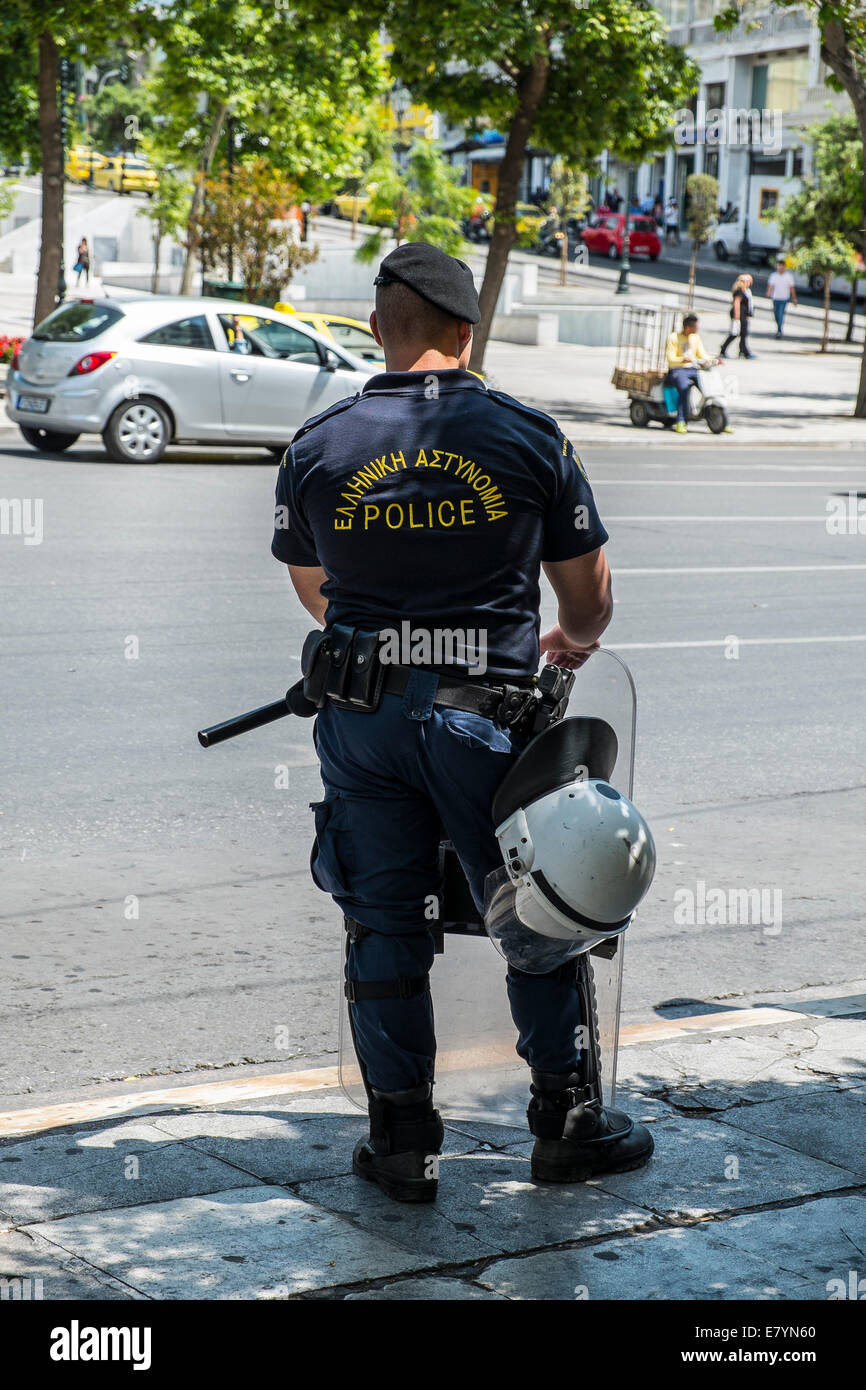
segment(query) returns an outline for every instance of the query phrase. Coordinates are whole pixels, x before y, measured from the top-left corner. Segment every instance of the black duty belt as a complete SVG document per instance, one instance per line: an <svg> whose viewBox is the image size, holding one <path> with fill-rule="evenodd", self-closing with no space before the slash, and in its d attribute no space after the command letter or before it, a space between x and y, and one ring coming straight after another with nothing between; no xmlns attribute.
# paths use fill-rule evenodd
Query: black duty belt
<svg viewBox="0 0 866 1390"><path fill-rule="evenodd" d="M458 681L441 675L433 702L435 706L451 708L466 712L479 714L507 727L517 724L537 701L534 692L535 683L532 677L524 677L525 684L486 685L465 681ZM405 694L411 673L419 668L394 665L387 667L384 678L383 693Z"/></svg>

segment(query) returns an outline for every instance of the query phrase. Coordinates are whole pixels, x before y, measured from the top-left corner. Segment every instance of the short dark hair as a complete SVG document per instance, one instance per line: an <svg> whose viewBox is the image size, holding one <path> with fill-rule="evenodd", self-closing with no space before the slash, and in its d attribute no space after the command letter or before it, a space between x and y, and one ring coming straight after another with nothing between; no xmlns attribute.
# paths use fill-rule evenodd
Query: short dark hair
<svg viewBox="0 0 866 1390"><path fill-rule="evenodd" d="M698 321L698 316L692 312L684 315L682 323L683 329L690 324L696 324Z"/></svg>
<svg viewBox="0 0 866 1390"><path fill-rule="evenodd" d="M396 280L376 287L375 306L379 330L384 342L404 340L436 344L459 320L419 294L401 281Z"/></svg>

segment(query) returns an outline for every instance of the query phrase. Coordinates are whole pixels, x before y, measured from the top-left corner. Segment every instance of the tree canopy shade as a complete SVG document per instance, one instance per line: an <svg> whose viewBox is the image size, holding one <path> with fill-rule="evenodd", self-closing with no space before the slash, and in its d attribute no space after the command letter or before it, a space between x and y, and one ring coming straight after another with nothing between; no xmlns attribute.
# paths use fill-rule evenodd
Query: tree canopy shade
<svg viewBox="0 0 866 1390"><path fill-rule="evenodd" d="M584 168L607 147L630 162L639 160L672 139L672 118L697 88L697 71L682 49L668 43L663 19L646 0L526 0L518 6L487 0L392 0L384 6L384 23L399 63L400 77L415 98L442 112L457 124L481 117L508 135L500 169L493 232L480 298L483 319L476 329L472 366L477 371L482 365L490 323L510 252L516 240L515 210L522 167L529 141L563 155L570 164Z"/></svg>

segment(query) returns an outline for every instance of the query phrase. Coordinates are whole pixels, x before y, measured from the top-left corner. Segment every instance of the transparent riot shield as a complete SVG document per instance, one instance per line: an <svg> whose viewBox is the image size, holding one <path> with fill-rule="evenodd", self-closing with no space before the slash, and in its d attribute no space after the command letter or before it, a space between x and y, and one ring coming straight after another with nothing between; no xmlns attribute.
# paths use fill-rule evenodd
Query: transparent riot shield
<svg viewBox="0 0 866 1390"><path fill-rule="evenodd" d="M529 1096L529 1069L515 1052L516 1032L508 1006L505 963L478 922L465 921L456 932L445 929L443 954L436 955L431 980L437 1042L435 1101L446 1117L522 1124ZM626 664L611 651L599 650L577 671L566 717L592 716L608 722L617 737L616 759L608 781L625 795L632 796L636 706L634 683ZM597 948L608 954L589 953L590 986L594 985L601 1082L606 1105L614 1100L624 936ZM343 997L341 964L340 992L339 1073L343 1093L361 1109L366 1109L366 1097L354 1051L346 1001Z"/></svg>

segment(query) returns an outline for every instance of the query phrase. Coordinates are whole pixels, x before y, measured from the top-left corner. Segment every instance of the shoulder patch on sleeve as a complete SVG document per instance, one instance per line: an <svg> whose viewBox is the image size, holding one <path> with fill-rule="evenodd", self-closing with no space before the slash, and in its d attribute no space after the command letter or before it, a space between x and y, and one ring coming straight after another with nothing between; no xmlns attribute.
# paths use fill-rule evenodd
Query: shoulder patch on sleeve
<svg viewBox="0 0 866 1390"><path fill-rule="evenodd" d="M322 422L348 409L360 399L360 391L333 404L323 411L311 417L303 423L295 433L291 442L293 444Z"/></svg>

